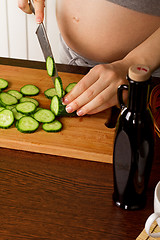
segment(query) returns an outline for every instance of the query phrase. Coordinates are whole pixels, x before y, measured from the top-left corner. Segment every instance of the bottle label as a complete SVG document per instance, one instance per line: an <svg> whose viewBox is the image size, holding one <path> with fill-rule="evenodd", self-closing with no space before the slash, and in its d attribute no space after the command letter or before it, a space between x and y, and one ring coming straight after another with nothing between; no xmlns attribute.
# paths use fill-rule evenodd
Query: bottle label
<svg viewBox="0 0 160 240"><path fill-rule="evenodd" d="M127 186L128 180L129 182L129 178L131 167L131 162L132 152L130 142L128 137L126 133L122 130L118 135L116 141L114 151L114 155L115 173L115 177L118 193L122 196L124 193Z"/></svg>

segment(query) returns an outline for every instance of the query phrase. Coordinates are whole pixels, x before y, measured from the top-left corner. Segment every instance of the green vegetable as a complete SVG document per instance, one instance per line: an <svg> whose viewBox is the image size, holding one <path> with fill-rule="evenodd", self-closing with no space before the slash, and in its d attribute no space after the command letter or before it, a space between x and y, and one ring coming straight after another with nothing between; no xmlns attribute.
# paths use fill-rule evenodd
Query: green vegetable
<svg viewBox="0 0 160 240"><path fill-rule="evenodd" d="M17 104L18 102L17 98L13 96L8 93L4 92L1 92L0 95L1 104L2 106L11 105Z"/></svg>
<svg viewBox="0 0 160 240"><path fill-rule="evenodd" d="M39 94L39 88L37 86L30 84L26 84L28 85L23 86L20 90L21 93L26 96L34 96L38 94Z"/></svg>
<svg viewBox="0 0 160 240"><path fill-rule="evenodd" d="M48 75L52 77L53 75L54 77L55 70L55 66L53 58L49 56L46 61L46 67Z"/></svg>
<svg viewBox="0 0 160 240"><path fill-rule="evenodd" d="M20 103L16 105L16 110L21 113L24 114L28 115L35 112L36 108L36 105L34 103L30 102L22 102L24 103Z"/></svg>
<svg viewBox="0 0 160 240"><path fill-rule="evenodd" d="M53 99L51 98L55 95L57 95L56 90L55 88L50 88L45 91L44 92L45 96L50 99Z"/></svg>
<svg viewBox="0 0 160 240"><path fill-rule="evenodd" d="M20 103L27 102L31 102L35 104L37 108L39 105L39 103L36 99L28 97L22 97L19 101Z"/></svg>
<svg viewBox="0 0 160 240"><path fill-rule="evenodd" d="M47 132L57 132L61 131L62 127L62 123L60 121L56 120L50 123L44 123L42 126L43 130Z"/></svg>
<svg viewBox="0 0 160 240"><path fill-rule="evenodd" d="M0 89L4 90L5 89L8 87L8 81L4 80L6 79L0 78Z"/></svg>
<svg viewBox="0 0 160 240"><path fill-rule="evenodd" d="M76 113L76 112L71 113L67 113L66 108L66 106L62 104L62 100L56 95L52 98L50 106L51 111L56 115L54 116L77 116Z"/></svg>
<svg viewBox="0 0 160 240"><path fill-rule="evenodd" d="M77 83L75 82L71 83L65 88L66 93L69 93Z"/></svg>
<svg viewBox="0 0 160 240"><path fill-rule="evenodd" d="M14 122L14 116L11 110L3 109L5 110L0 111L0 128L9 128Z"/></svg>
<svg viewBox="0 0 160 240"><path fill-rule="evenodd" d="M4 110L5 108L4 107L0 107L0 111Z"/></svg>
<svg viewBox="0 0 160 240"><path fill-rule="evenodd" d="M20 91L14 90L9 90L8 93L13 96L17 98L18 100L23 97L22 93L18 92Z"/></svg>
<svg viewBox="0 0 160 240"><path fill-rule="evenodd" d="M63 96L63 86L62 81L60 77L56 77L55 80L55 82L54 83L56 92L59 98L62 98Z"/></svg>
<svg viewBox="0 0 160 240"><path fill-rule="evenodd" d="M51 111L47 109L41 109L37 111L36 111L33 116L38 122L47 123L52 122L55 118L55 116L52 111Z"/></svg>
<svg viewBox="0 0 160 240"><path fill-rule="evenodd" d="M15 119L18 120L22 117L25 116L25 115L17 111L15 107L11 110L13 112L14 116Z"/></svg>
<svg viewBox="0 0 160 240"><path fill-rule="evenodd" d="M21 132L24 133L31 133L36 131L39 126L39 125L38 121L37 121L33 118L30 116L23 116L16 124L17 129Z"/></svg>

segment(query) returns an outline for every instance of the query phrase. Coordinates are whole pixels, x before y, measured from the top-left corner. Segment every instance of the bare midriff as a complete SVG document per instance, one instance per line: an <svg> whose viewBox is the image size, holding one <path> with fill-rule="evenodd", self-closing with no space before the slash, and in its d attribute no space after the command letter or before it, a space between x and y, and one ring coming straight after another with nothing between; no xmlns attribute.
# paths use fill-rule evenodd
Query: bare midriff
<svg viewBox="0 0 160 240"><path fill-rule="evenodd" d="M129 53L133 49L151 35L160 25L160 17L148 15L148 14L141 13L125 8L109 2L105 0L57 0L56 7L56 12L58 25L63 38L69 47L79 54L89 59L99 62L112 62L121 59Z"/></svg>

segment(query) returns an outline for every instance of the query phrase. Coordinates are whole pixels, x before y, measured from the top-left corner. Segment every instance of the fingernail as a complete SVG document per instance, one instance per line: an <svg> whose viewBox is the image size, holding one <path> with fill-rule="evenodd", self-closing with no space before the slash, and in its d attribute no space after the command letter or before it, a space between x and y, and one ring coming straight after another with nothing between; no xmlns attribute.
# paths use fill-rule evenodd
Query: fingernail
<svg viewBox="0 0 160 240"><path fill-rule="evenodd" d="M63 105L67 105L69 102L67 98L63 98L62 103Z"/></svg>
<svg viewBox="0 0 160 240"><path fill-rule="evenodd" d="M42 21L41 17L37 17L36 20L37 24L40 24Z"/></svg>
<svg viewBox="0 0 160 240"><path fill-rule="evenodd" d="M76 112L78 116L83 116L84 115L82 110L79 110Z"/></svg>
<svg viewBox="0 0 160 240"><path fill-rule="evenodd" d="M66 110L68 113L72 113L73 111L72 107L68 105L67 107L66 105Z"/></svg>

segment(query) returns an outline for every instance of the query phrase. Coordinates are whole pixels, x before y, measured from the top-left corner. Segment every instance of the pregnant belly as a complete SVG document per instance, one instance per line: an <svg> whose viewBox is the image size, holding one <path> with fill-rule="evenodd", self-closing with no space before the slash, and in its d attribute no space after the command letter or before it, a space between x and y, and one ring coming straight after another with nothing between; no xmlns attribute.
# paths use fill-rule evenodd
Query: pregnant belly
<svg viewBox="0 0 160 240"><path fill-rule="evenodd" d="M156 30L160 25L160 17L152 16L134 11L103 0L87 0L83 1L79 0L58 0L56 6L56 12L58 25L61 33L68 46L81 55L87 58L95 61L104 62L111 62L120 59L122 59L125 55L142 42Z"/></svg>

